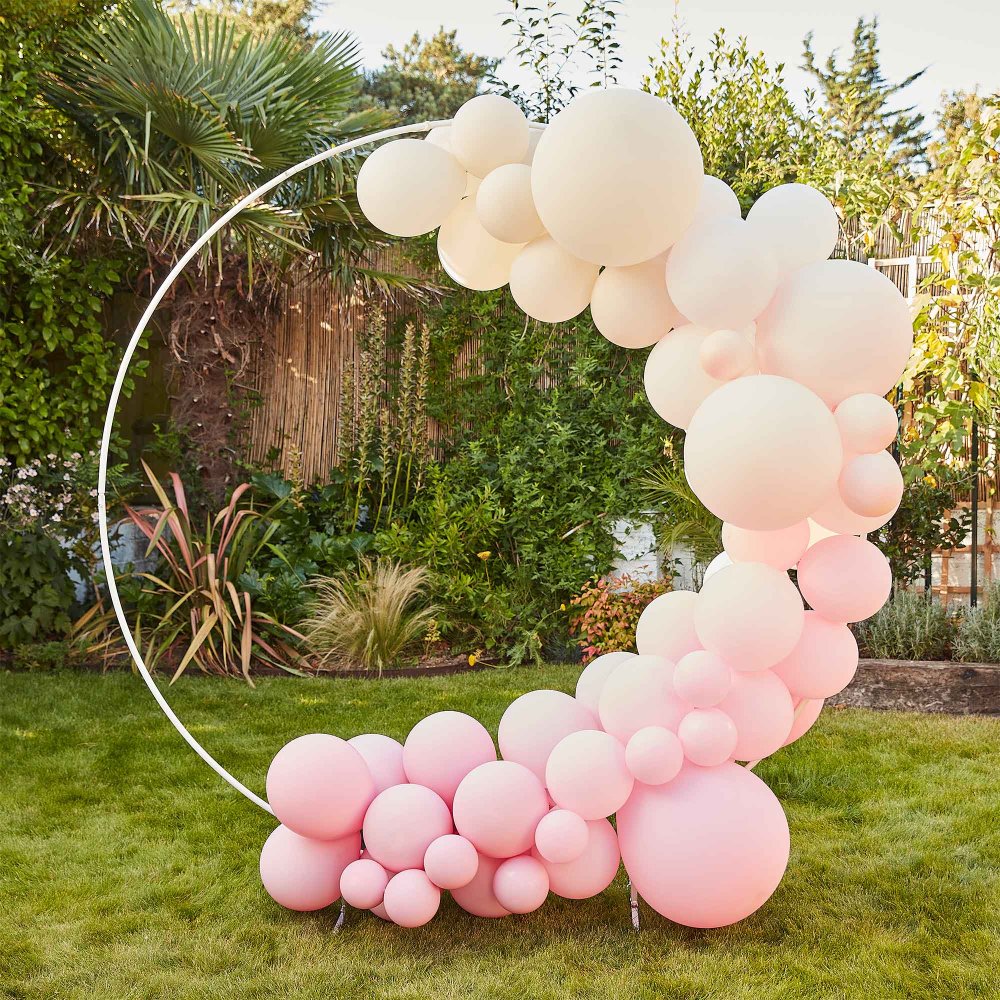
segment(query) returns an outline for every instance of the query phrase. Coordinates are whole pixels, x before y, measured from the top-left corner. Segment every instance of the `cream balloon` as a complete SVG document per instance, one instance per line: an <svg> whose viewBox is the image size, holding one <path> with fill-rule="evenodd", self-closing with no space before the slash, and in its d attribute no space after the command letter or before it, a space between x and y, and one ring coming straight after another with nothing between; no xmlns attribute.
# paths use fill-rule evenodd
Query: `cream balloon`
<svg viewBox="0 0 1000 1000"><path fill-rule="evenodd" d="M356 187L359 205L368 220L379 229L396 236L409 237L427 233L440 226L460 202L466 186L465 171L447 150L436 144L417 139L404 138L382 145L367 157L358 174Z"/></svg>
<svg viewBox="0 0 1000 1000"><path fill-rule="evenodd" d="M520 162L530 166L533 161L536 148L540 139L544 132L544 128L532 127L529 124L529 140L527 150Z"/></svg>
<svg viewBox="0 0 1000 1000"><path fill-rule="evenodd" d="M701 187L692 226L696 226L711 219L722 217L742 218L742 213L739 200L731 188L723 181L713 176L705 175Z"/></svg>
<svg viewBox="0 0 1000 1000"><path fill-rule="evenodd" d="M489 173L481 182L476 193L476 210L479 220L489 234L505 243L526 243L542 235L544 228L535 208L531 193L530 167L520 163L511 163L499 167Z"/></svg>
<svg viewBox="0 0 1000 1000"><path fill-rule="evenodd" d="M759 198L750 209L746 221L753 233L772 253L782 274L828 258L835 248L839 232L839 221L834 207L822 193L813 187L798 183L791 183L772 188Z"/></svg>
<svg viewBox="0 0 1000 1000"><path fill-rule="evenodd" d="M708 332L704 327L689 324L675 329L660 340L649 353L644 370L644 388L650 404L659 416L669 423L683 429L687 428L695 412L705 399L723 384L706 373L701 364L700 352Z"/></svg>
<svg viewBox="0 0 1000 1000"><path fill-rule="evenodd" d="M437 126L429 131L425 137L425 141L439 146L451 153L450 126Z"/></svg>
<svg viewBox="0 0 1000 1000"><path fill-rule="evenodd" d="M511 294L517 304L528 316L544 322L554 323L569 320L587 308L598 272L598 267L571 255L549 236L542 236L526 245L514 260L510 270L509 280Z"/></svg>
<svg viewBox="0 0 1000 1000"><path fill-rule="evenodd" d="M893 512L900 506L904 485L900 468L889 452L881 451L876 453L856 456L844 465L838 484L840 495L846 506L855 513L868 517L876 517Z"/></svg>
<svg viewBox="0 0 1000 1000"><path fill-rule="evenodd" d="M672 663L701 646L694 627L694 612L698 596L694 591L676 590L661 595L648 604L641 614L636 627L636 648L641 656L661 656Z"/></svg>
<svg viewBox="0 0 1000 1000"><path fill-rule="evenodd" d="M518 106L508 99L495 94L482 94L465 103L456 114L450 128L451 152L468 171L478 177L482 178L501 165L520 162L529 148L529 126L526 118Z"/></svg>
<svg viewBox="0 0 1000 1000"><path fill-rule="evenodd" d="M588 90L578 96L551 121L539 141L532 164L532 189L536 207L548 232L571 254L596 264L627 266L651 259L669 248L689 226L695 213L703 175L701 152L692 130L669 104L645 92L615 88Z"/></svg>
<svg viewBox="0 0 1000 1000"><path fill-rule="evenodd" d="M522 249L520 245L503 243L490 235L482 226L476 214L474 199L468 198L462 200L443 223L439 232L437 243L439 258L444 269L456 282L468 288L481 291L501 288L509 279L513 262Z"/></svg>
<svg viewBox="0 0 1000 1000"><path fill-rule="evenodd" d="M733 330L721 329L709 334L702 343L699 352L699 359L703 369L709 377L721 381L728 381L753 371L755 357L754 346L744 334Z"/></svg>
<svg viewBox="0 0 1000 1000"><path fill-rule="evenodd" d="M598 330L607 340L619 346L631 349L649 347L665 336L670 330L687 322L674 305L666 289L663 257L657 257L650 261L626 267L606 267L600 272L593 289L591 299L591 315Z"/></svg>
<svg viewBox="0 0 1000 1000"><path fill-rule="evenodd" d="M860 454L870 454L884 450L892 444L898 431L898 418L895 408L884 397L869 393L859 393L843 400L836 408L834 415L842 436L845 452Z"/></svg>

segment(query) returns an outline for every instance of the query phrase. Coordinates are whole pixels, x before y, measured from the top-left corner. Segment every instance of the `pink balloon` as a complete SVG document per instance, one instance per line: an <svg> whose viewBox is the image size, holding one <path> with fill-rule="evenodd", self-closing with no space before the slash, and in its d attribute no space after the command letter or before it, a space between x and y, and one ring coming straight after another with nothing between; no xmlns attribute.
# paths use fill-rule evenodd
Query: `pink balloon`
<svg viewBox="0 0 1000 1000"><path fill-rule="evenodd" d="M835 409L834 416L841 433L845 453L874 453L890 447L898 432L898 417L894 407L884 397L869 393L860 393L845 398Z"/></svg>
<svg viewBox="0 0 1000 1000"><path fill-rule="evenodd" d="M654 785L662 784L671 780L679 773L684 761L684 751L678 736L669 730L658 726L650 726L639 730L629 739L626 749L626 763L636 781Z"/></svg>
<svg viewBox="0 0 1000 1000"><path fill-rule="evenodd" d="M887 523L895 513L895 510L877 517L864 517L850 510L843 501L838 488L835 488L811 514L809 518L822 528L835 533L856 535L874 532Z"/></svg>
<svg viewBox="0 0 1000 1000"><path fill-rule="evenodd" d="M628 660L635 657L635 654L627 652L612 652L596 657L586 666L578 679L575 696L577 700L593 713L596 719L598 711L599 698L608 677L620 666Z"/></svg>
<svg viewBox="0 0 1000 1000"><path fill-rule="evenodd" d="M338 737L324 734L311 734L299 737L286 744L274 757L267 773L266 784L267 797L276 817L284 825L305 837L323 840L332 840L360 831L367 808L375 796L375 784L367 765L356 749Z"/></svg>
<svg viewBox="0 0 1000 1000"><path fill-rule="evenodd" d="M408 780L431 788L450 806L459 783L473 769L483 763L496 760L497 755L491 735L477 720L466 714L453 711L443 711L428 716L415 725L406 739L403 751L403 764Z"/></svg>
<svg viewBox="0 0 1000 1000"><path fill-rule="evenodd" d="M447 805L438 794L424 786L410 783L390 787L376 797L365 816L363 832L367 852L377 861L392 872L421 867L427 847L439 837L451 833L453 829L451 815Z"/></svg>
<svg viewBox="0 0 1000 1000"><path fill-rule="evenodd" d="M453 890L468 885L475 876L479 865L479 856L473 844L462 836L450 834L438 838L429 845L424 857L424 869L431 881L441 889Z"/></svg>
<svg viewBox="0 0 1000 1000"><path fill-rule="evenodd" d="M394 785L407 782L402 760L403 748L399 742L387 736L379 734L365 734L351 738L348 742L361 756L368 766L375 784L376 794Z"/></svg>
<svg viewBox="0 0 1000 1000"><path fill-rule="evenodd" d="M576 859L585 851L590 833L586 822L578 813L556 807L540 820L534 835L535 847L539 856L545 861L556 863L566 863Z"/></svg>
<svg viewBox="0 0 1000 1000"><path fill-rule="evenodd" d="M810 548L799 563L797 577L801 592L812 608L831 622L859 622L876 613L888 599L892 583L891 569L884 555L870 542L854 536L841 535L825 539Z"/></svg>
<svg viewBox="0 0 1000 1000"><path fill-rule="evenodd" d="M408 928L414 928L426 925L435 915L440 905L441 893L421 869L409 869L395 874L386 887L383 904L386 913L391 920L400 926Z"/></svg>
<svg viewBox="0 0 1000 1000"><path fill-rule="evenodd" d="M371 908L369 911L384 921L388 922L392 922L385 909L384 904L381 903Z"/></svg>
<svg viewBox="0 0 1000 1000"><path fill-rule="evenodd" d="M600 721L604 729L624 744L638 730L648 726L660 726L674 731L687 708L674 694L672 682L673 663L659 656L642 655L626 663L607 680L599 704Z"/></svg>
<svg viewBox="0 0 1000 1000"><path fill-rule="evenodd" d="M791 651L801 634L803 619L802 599L785 572L760 563L737 563L721 570L704 584L695 609L695 626L704 647L722 658L736 671L751 671L764 669L779 661Z"/></svg>
<svg viewBox="0 0 1000 1000"><path fill-rule="evenodd" d="M390 876L382 865L370 858L362 858L351 863L344 869L340 882L341 894L347 904L359 909L370 909L382 903L384 895Z"/></svg>
<svg viewBox="0 0 1000 1000"><path fill-rule="evenodd" d="M738 736L736 727L732 719L724 712L718 708L696 709L687 713L680 722L678 729L678 737L688 760L700 766L713 766L721 764L731 757L737 745Z"/></svg>
<svg viewBox="0 0 1000 1000"><path fill-rule="evenodd" d="M655 655L676 662L685 654L701 647L694 625L693 617L698 595L692 591L672 591L656 598L645 608L640 616L636 631L636 647L640 655Z"/></svg>
<svg viewBox="0 0 1000 1000"><path fill-rule="evenodd" d="M553 800L562 808L571 810L587 820L595 820L612 814L625 802L632 790L634 780L626 764L624 747L609 733L597 730L584 730L566 736L552 751L546 769L546 785Z"/></svg>
<svg viewBox="0 0 1000 1000"><path fill-rule="evenodd" d="M837 693L849 684L855 673L859 662L859 653L856 639L847 624L829 622L815 611L806 611L804 628L799 641L790 654L773 668L774 673L781 678L793 696L809 699L824 699Z"/></svg>
<svg viewBox="0 0 1000 1000"><path fill-rule="evenodd" d="M736 673L731 691L718 707L732 719L737 729L738 737L732 756L737 760L754 761L770 755L780 748L791 727L794 713L791 696L780 678L770 670L751 673Z"/></svg>
<svg viewBox="0 0 1000 1000"><path fill-rule="evenodd" d="M510 915L510 911L504 908L497 899L493 890L493 883L495 875L502 862L501 859L481 855L475 877L465 886L452 890L452 897L461 908L476 916L487 918L498 918Z"/></svg>
<svg viewBox="0 0 1000 1000"><path fill-rule="evenodd" d="M719 381L728 381L748 373L754 365L754 346L745 335L734 330L720 329L708 335L702 342L699 352L699 358L702 368L708 376Z"/></svg>
<svg viewBox="0 0 1000 1000"><path fill-rule="evenodd" d="M292 910L303 911L318 910L330 905L340 898L340 884L343 871L360 855L361 839L356 832L334 840L317 840L304 837L284 826L278 826L269 836L262 849L260 861L260 875L266 891L280 905Z"/></svg>
<svg viewBox="0 0 1000 1000"><path fill-rule="evenodd" d="M454 820L458 832L472 842L480 853L502 859L524 853L532 847L536 827L549 808L548 798L541 782L526 766L504 759L480 765L464 778L456 793L453 806Z"/></svg>
<svg viewBox="0 0 1000 1000"><path fill-rule="evenodd" d="M813 725L821 713L825 703L823 699L807 699L796 706L794 719L791 730L784 743L785 746L789 745L805 734Z"/></svg>
<svg viewBox="0 0 1000 1000"><path fill-rule="evenodd" d="M901 502L904 486L902 475L899 467L889 452L881 451L876 453L859 455L853 458L844 465L838 484L841 497L849 509L863 516L877 517L896 510Z"/></svg>
<svg viewBox="0 0 1000 1000"><path fill-rule="evenodd" d="M678 698L698 708L708 708L716 706L725 696L731 688L733 671L727 663L718 655L707 650L697 650L683 657L677 664L673 674L673 685Z"/></svg>
<svg viewBox="0 0 1000 1000"><path fill-rule="evenodd" d="M540 857L536 848L531 854L540 860L548 871L550 891L564 898L573 899L585 899L601 893L614 881L620 862L618 839L615 830L605 818L587 822L589 834L586 849L576 860L565 863L551 863Z"/></svg>
<svg viewBox="0 0 1000 1000"><path fill-rule="evenodd" d="M809 545L809 522L804 519L787 527L769 531L753 531L725 523L722 529L723 546L733 562L754 562L763 563L783 571L795 566Z"/></svg>
<svg viewBox="0 0 1000 1000"><path fill-rule="evenodd" d="M771 896L784 874L789 854L789 831L782 807L770 789L753 772L732 763L709 768L687 765L673 782L658 787L640 786L616 817L623 859L633 886L652 908L670 920L692 927L711 928L731 924L753 913Z"/></svg>
<svg viewBox="0 0 1000 1000"><path fill-rule="evenodd" d="M528 854L504 860L499 866L494 877L493 886L494 895L501 906L513 913L524 914L534 911L544 903L549 891L549 876L542 862Z"/></svg>
<svg viewBox="0 0 1000 1000"><path fill-rule="evenodd" d="M567 694L552 690L536 690L521 696L509 705L501 719L498 731L498 740L502 756L507 760L521 764L533 772L544 783L545 767L551 751L562 738L578 730L595 728L596 720L593 713L583 704Z"/></svg>

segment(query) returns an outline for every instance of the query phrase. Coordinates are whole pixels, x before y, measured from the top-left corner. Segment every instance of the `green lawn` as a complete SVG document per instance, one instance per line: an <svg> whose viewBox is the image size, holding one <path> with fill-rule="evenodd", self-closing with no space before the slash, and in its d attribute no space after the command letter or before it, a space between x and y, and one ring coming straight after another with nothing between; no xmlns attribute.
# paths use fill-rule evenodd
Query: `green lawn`
<svg viewBox="0 0 1000 1000"><path fill-rule="evenodd" d="M219 781L175 735L135 676L0 674L0 728L4 784L0 805L0 994L20 998L488 998L600 997L605 998L958 998L1000 995L1000 721L827 710L807 738L758 767L789 811L793 855L783 884L763 910L736 927L705 933L679 928L644 908L641 934L630 931L623 879L600 897L580 903L551 898L536 914L493 922L474 919L447 902L430 926L409 932L352 911L340 936L332 933L336 911L304 916L279 909L262 891L256 871L259 850L274 822ZM401 738L422 715L444 708L465 709L494 727L507 703L523 691L546 685L572 689L576 670L554 666L410 681L264 680L254 691L239 683L190 678L171 691L172 701L198 738L249 786L261 791L269 758L288 738L319 729L343 736L378 730Z"/></svg>

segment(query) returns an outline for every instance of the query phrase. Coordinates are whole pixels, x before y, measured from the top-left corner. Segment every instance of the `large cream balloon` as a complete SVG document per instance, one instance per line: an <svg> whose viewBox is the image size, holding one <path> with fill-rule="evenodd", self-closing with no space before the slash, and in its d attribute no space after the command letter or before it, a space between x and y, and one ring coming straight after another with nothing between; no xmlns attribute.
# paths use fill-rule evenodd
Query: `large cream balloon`
<svg viewBox="0 0 1000 1000"><path fill-rule="evenodd" d="M685 471L690 486L705 506L722 520L749 530L773 530L788 527L810 515L835 489L842 462L841 438L832 414L815 394L792 380L769 375L751 375L723 384L700 405L689 423L684 449Z"/></svg>
<svg viewBox="0 0 1000 1000"><path fill-rule="evenodd" d="M591 298L591 314L598 331L609 341L619 346L632 349L648 347L660 340L668 331L687 322L674 305L667 291L664 274L664 261L661 256L649 261L626 267L606 267L597 278Z"/></svg>
<svg viewBox="0 0 1000 1000"><path fill-rule="evenodd" d="M692 225L694 226L714 218L725 217L741 218L742 214L739 200L729 185L718 178L705 174L700 192Z"/></svg>
<svg viewBox="0 0 1000 1000"><path fill-rule="evenodd" d="M830 408L856 393L873 393L881 397L896 384L905 367L913 344L913 332L908 305L894 284L874 268L847 260L825 260L796 270L782 283L765 312L759 317L756 341L760 371L792 378L813 390Z"/></svg>
<svg viewBox="0 0 1000 1000"><path fill-rule="evenodd" d="M703 174L701 153L692 130L669 104L644 92L616 88L589 90L573 99L550 123L538 143L532 164L532 189L537 210L548 232L570 253L597 264L624 266L648 260L668 249L689 226L696 210Z"/></svg>
<svg viewBox="0 0 1000 1000"><path fill-rule="evenodd" d="M826 259L835 249L839 231L839 221L834 207L822 193L808 185L793 183L772 188L756 201L747 215L747 223L756 237L771 250L782 273L787 273L797 268Z"/></svg>
<svg viewBox="0 0 1000 1000"><path fill-rule="evenodd" d="M704 371L700 361L701 346L710 332L702 327L689 324L674 330L660 340L648 355L644 371L644 388L650 404L660 417L679 428L687 428L694 413L706 397L724 383L713 378Z"/></svg>
<svg viewBox="0 0 1000 1000"><path fill-rule="evenodd" d="M549 236L543 236L526 245L513 261L509 278L511 294L518 305L527 315L539 320L552 323L571 319L587 308L598 272L598 266L572 256Z"/></svg>
<svg viewBox="0 0 1000 1000"><path fill-rule="evenodd" d="M506 243L526 243L542 235L544 228L535 208L531 192L530 167L519 163L503 165L490 172L481 182L476 193L476 211L482 225L493 237Z"/></svg>
<svg viewBox="0 0 1000 1000"><path fill-rule="evenodd" d="M720 216L691 227L671 251L666 267L666 281L671 298L684 315L692 321L713 329L727 328L737 330L751 322L767 306L777 287L778 267L770 251L753 233L746 222L737 217Z"/></svg>
<svg viewBox="0 0 1000 1000"><path fill-rule="evenodd" d="M452 153L470 173L482 178L501 165L520 162L527 152L529 144L529 125L522 111L509 99L493 94L484 94L473 98L462 106L456 114L450 128L450 144Z"/></svg>
<svg viewBox="0 0 1000 1000"><path fill-rule="evenodd" d="M357 195L360 207L370 222L383 231L399 237L417 236L431 231L441 225L458 204L465 190L466 178L464 169L450 153L439 145L421 140L405 138L380 146L364 161L357 179Z"/></svg>
<svg viewBox="0 0 1000 1000"><path fill-rule="evenodd" d="M513 262L521 250L521 245L504 243L491 236L482 226L476 214L474 198L467 198L462 200L443 223L439 232L437 243L439 258L444 269L455 281L467 288L483 291L502 287L509 279Z"/></svg>

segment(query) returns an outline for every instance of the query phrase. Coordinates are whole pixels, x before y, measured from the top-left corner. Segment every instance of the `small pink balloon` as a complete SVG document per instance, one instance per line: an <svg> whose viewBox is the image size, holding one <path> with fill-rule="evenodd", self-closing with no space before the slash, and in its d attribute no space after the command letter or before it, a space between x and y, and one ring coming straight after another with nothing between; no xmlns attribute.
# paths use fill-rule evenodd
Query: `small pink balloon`
<svg viewBox="0 0 1000 1000"><path fill-rule="evenodd" d="M624 745L637 730L649 726L658 726L674 730L687 708L674 693L672 683L673 663L660 656L641 655L626 663L607 680L599 704L600 721L604 729Z"/></svg>
<svg viewBox="0 0 1000 1000"><path fill-rule="evenodd" d="M676 662L685 654L701 647L694 625L694 611L698 595L692 591L673 591L656 597L641 613L636 630L636 647L640 655L654 655Z"/></svg>
<svg viewBox="0 0 1000 1000"><path fill-rule="evenodd" d="M726 523L722 529L722 540L725 550L734 563L745 562L763 563L783 571L795 566L808 547L810 535L808 521L804 519L788 527L769 531L754 531Z"/></svg>
<svg viewBox="0 0 1000 1000"><path fill-rule="evenodd" d="M739 377L749 372L754 364L754 349L749 339L741 333L727 329L720 329L708 335L702 342L699 351L699 359L702 367L706 374L719 381L728 381Z"/></svg>
<svg viewBox="0 0 1000 1000"><path fill-rule="evenodd" d="M594 728L597 721L593 713L583 704L564 692L543 689L530 692L518 698L508 706L501 719L498 730L498 742L503 759L518 763L528 768L544 784L545 768L550 752L561 739L575 731Z"/></svg>
<svg viewBox="0 0 1000 1000"><path fill-rule="evenodd" d="M461 835L451 834L437 838L429 845L424 857L424 869L431 881L441 889L452 890L461 888L469 884L475 876L479 866L479 855L472 843Z"/></svg>
<svg viewBox="0 0 1000 1000"><path fill-rule="evenodd" d="M802 699L824 699L838 693L850 683L858 667L859 653L856 639L847 624L829 622L815 611L806 611L803 632L797 645L787 657L773 668L773 672L780 677L793 696Z"/></svg>
<svg viewBox="0 0 1000 1000"><path fill-rule="evenodd" d="M369 911L384 921L388 922L392 922L385 909L384 904L381 903L371 908Z"/></svg>
<svg viewBox="0 0 1000 1000"><path fill-rule="evenodd" d="M737 745L738 735L734 722L726 713L717 708L697 709L688 712L679 724L678 737L688 760L695 764L708 767L721 764L730 758Z"/></svg>
<svg viewBox="0 0 1000 1000"><path fill-rule="evenodd" d="M625 802L632 790L634 780L626 764L624 747L613 735L599 730L584 730L565 737L552 751L546 769L546 785L553 800L562 808L571 810L587 820L595 820L612 814Z"/></svg>
<svg viewBox="0 0 1000 1000"><path fill-rule="evenodd" d="M366 851L377 861L390 871L397 872L422 866L425 853L432 841L453 831L451 813L447 805L436 792L424 786L410 783L390 787L375 797L365 817L363 831Z"/></svg>
<svg viewBox="0 0 1000 1000"><path fill-rule="evenodd" d="M436 914L440 905L441 893L421 869L409 869L394 875L386 887L383 904L386 913L392 921L402 927L415 928L427 924Z"/></svg>
<svg viewBox="0 0 1000 1000"><path fill-rule="evenodd" d="M738 739L732 755L737 760L753 761L766 757L780 748L791 727L794 710L790 693L778 676L771 669L752 673L735 673L731 691L718 707L732 719L737 729Z"/></svg>
<svg viewBox="0 0 1000 1000"><path fill-rule="evenodd" d="M564 898L573 899L586 899L601 893L614 881L620 862L618 840L615 830L607 819L588 821L588 840L586 850L573 861L565 863L550 863L533 850L532 855L540 860L548 872L550 891Z"/></svg>
<svg viewBox="0 0 1000 1000"><path fill-rule="evenodd" d="M390 876L382 865L370 858L361 858L348 865L341 876L340 887L344 901L349 905L359 909L370 909L382 903L384 895Z"/></svg>
<svg viewBox="0 0 1000 1000"><path fill-rule="evenodd" d="M524 914L534 911L544 903L549 891L549 876L542 862L528 854L504 860L499 866L493 879L493 891L500 905L513 913Z"/></svg>
<svg viewBox="0 0 1000 1000"><path fill-rule="evenodd" d="M564 863L572 861L579 857L586 848L589 836L587 823L580 815L567 809L555 808L540 820L534 835L535 847L540 857L545 861L556 863Z"/></svg>
<svg viewBox="0 0 1000 1000"><path fill-rule="evenodd" d="M877 547L867 541L853 535L839 535L822 540L808 550L799 563L797 577L802 594L813 609L831 622L859 622L876 613L885 603L891 591L892 577L889 563Z"/></svg>
<svg viewBox="0 0 1000 1000"><path fill-rule="evenodd" d="M407 737L403 750L403 764L408 780L431 788L450 806L459 783L474 768L497 757L492 737L482 724L467 714L453 711L443 711L428 716L416 724Z"/></svg>
<svg viewBox="0 0 1000 1000"><path fill-rule="evenodd" d="M889 521L894 514L895 510L877 517L865 517L856 513L846 506L838 488L832 490L820 506L812 512L809 519L820 528L832 533L857 535L875 532ZM815 544L816 539L812 539L810 545Z"/></svg>
<svg viewBox="0 0 1000 1000"><path fill-rule="evenodd" d="M654 785L662 784L671 780L679 773L684 761L684 751L678 736L669 730L658 726L650 726L639 730L630 738L626 747L626 763L636 781Z"/></svg>
<svg viewBox="0 0 1000 1000"><path fill-rule="evenodd" d="M367 765L356 749L338 737L324 734L310 734L296 738L284 746L274 757L267 773L266 788L268 801L279 821L302 836L322 840L332 840L360 831L367 808L375 796L375 784Z"/></svg>
<svg viewBox="0 0 1000 1000"><path fill-rule="evenodd" d="M834 416L842 437L845 453L865 454L881 451L889 447L895 438L898 430L898 419L895 409L885 398L871 393L859 393L846 398L837 405Z"/></svg>
<svg viewBox="0 0 1000 1000"><path fill-rule="evenodd" d="M351 738L348 742L364 759L375 782L376 794L394 785L407 782L402 761L403 747L398 741L380 734L365 734Z"/></svg>
<svg viewBox="0 0 1000 1000"><path fill-rule="evenodd" d="M871 454L863 454L850 459L844 466L838 482L838 486L841 497L848 508L861 516L877 517L896 510L901 502L904 486L902 475L899 467L889 452L882 451Z"/></svg>
<svg viewBox="0 0 1000 1000"><path fill-rule="evenodd" d="M480 853L502 859L524 853L531 848L537 823L549 811L549 802L543 786L533 772L523 765L508 759L482 764L465 777L456 792L453 808L454 820L458 832L472 842Z"/></svg>
<svg viewBox="0 0 1000 1000"><path fill-rule="evenodd" d="M705 650L696 650L682 658L677 664L673 674L673 687L679 698L697 708L710 708L716 706L725 696L731 688L733 671L725 661L716 654Z"/></svg>
<svg viewBox="0 0 1000 1000"><path fill-rule="evenodd" d="M269 836L262 849L260 861L260 874L265 890L280 906L299 911L314 911L328 906L340 899L340 885L343 872L360 855L361 841L359 834L352 833L336 840L317 840L304 837L284 826L278 826Z"/></svg>
<svg viewBox="0 0 1000 1000"><path fill-rule="evenodd" d="M784 743L785 746L789 745L805 734L812 726L818 718L825 703L823 699L807 699L796 706L796 713L791 730Z"/></svg>
<svg viewBox="0 0 1000 1000"><path fill-rule="evenodd" d="M608 677L620 666L630 659L635 657L634 653L616 651L596 657L583 670L578 678L575 695L576 699L594 714L597 717L600 694Z"/></svg>
<svg viewBox="0 0 1000 1000"><path fill-rule="evenodd" d="M510 915L510 911L503 907L497 899L493 890L494 878L502 860L481 855L475 877L466 885L452 891L452 897L461 908L474 915L485 918L498 918Z"/></svg>

